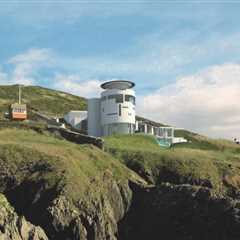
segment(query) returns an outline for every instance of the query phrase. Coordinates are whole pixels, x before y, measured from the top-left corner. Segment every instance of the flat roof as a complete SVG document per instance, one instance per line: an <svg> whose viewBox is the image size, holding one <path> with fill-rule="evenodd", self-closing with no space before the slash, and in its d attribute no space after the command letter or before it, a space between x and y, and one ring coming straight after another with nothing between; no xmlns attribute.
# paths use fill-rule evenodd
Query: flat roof
<svg viewBox="0 0 240 240"><path fill-rule="evenodd" d="M124 80L115 80L113 81L106 82L102 84L101 83L101 88L106 89L118 89L123 90L133 88L135 85L136 84L130 81Z"/></svg>
<svg viewBox="0 0 240 240"><path fill-rule="evenodd" d="M11 103L11 108L25 108L28 106L25 104L13 103L12 105Z"/></svg>

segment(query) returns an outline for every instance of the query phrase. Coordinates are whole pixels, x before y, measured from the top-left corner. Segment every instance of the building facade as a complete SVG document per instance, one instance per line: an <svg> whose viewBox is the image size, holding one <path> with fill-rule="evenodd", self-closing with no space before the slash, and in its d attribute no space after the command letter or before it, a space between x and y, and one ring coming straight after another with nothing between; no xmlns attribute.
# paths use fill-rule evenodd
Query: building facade
<svg viewBox="0 0 240 240"><path fill-rule="evenodd" d="M95 136L105 136L117 134L130 134L135 132L135 109L136 99L134 90L132 89L135 85L133 82L121 80L113 81L107 82L101 85L104 90L101 94L101 98L88 99L88 134Z"/></svg>

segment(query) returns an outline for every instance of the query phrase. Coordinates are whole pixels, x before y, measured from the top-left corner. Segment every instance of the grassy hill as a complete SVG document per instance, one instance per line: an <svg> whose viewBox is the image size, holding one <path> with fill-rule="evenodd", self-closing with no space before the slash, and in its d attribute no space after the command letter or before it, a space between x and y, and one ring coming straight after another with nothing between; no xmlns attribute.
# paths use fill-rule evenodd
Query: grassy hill
<svg viewBox="0 0 240 240"><path fill-rule="evenodd" d="M214 204L223 201L221 208L225 212L226 208L232 209L233 205L226 205L226 201L234 202L239 199L240 187L240 146L227 140L214 140L186 130L177 130L174 135L186 138L189 142L166 148L160 147L153 136L141 134L108 136L104 138L105 147L103 151L91 145L78 145L65 140L57 134L52 134L48 132L45 124L38 122L18 122L0 121L0 206L4 207L6 203L4 195L20 216L24 216L33 224L42 227L50 239L115 239L118 228L121 229L121 225L124 221L125 230L128 235L129 230L139 232L139 229L146 229L146 236L123 238L119 235L119 239L148 239L156 229L170 229L179 235L179 226L182 230L184 237L178 239L196 239L196 237L186 237L185 232L192 228L182 223L186 220L196 219L194 227L199 228L199 220L208 223L212 229L209 212L210 205L218 215L212 219L230 219L219 216ZM27 103L29 107L51 116L58 115L62 116L66 112L73 109L86 110L86 99L65 93L39 87L25 87L23 93L23 102ZM17 101L17 86L0 86L0 112L4 113L12 102ZM163 124L150 121L158 127ZM179 218L179 224L171 220ZM217 225L217 231L222 228ZM202 231L209 231L203 227ZM236 221L240 218L237 214Z"/></svg>
<svg viewBox="0 0 240 240"><path fill-rule="evenodd" d="M62 177L61 181L61 185L65 186L65 191L68 196L72 198L76 198L83 197L83 192L87 190L93 178L97 182L104 172L108 171L120 181L131 176L131 174L125 167L115 160L109 155L90 145L78 145L52 136L47 132L43 132L40 134L33 130L13 129L4 129L0 130L0 159L8 163L13 174L19 178L19 182L25 178L29 178L33 181L42 176L36 175L28 176L21 170L21 166L34 163L43 164L46 166L45 179L46 177L50 188L50 186L56 184L60 176ZM78 182L81 182L81 188L78 188ZM52 171L47 171L49 167Z"/></svg>
<svg viewBox="0 0 240 240"><path fill-rule="evenodd" d="M139 134L133 135L117 136L105 137L105 149L128 167L136 172L151 183L157 183L163 181L167 181L175 183L187 183L210 186L218 190L223 190L227 184L234 188L240 187L240 178L238 174L240 167L240 147L232 142L225 140L215 140L184 130L177 130L174 135L185 137L189 143L180 144L168 149L160 148L153 137ZM49 115L62 115L66 112L72 109L77 109L81 110L86 109L86 99L65 93L40 87L24 87L23 94L23 102L27 103L31 108L38 110ZM18 85L12 86L0 86L0 109L3 113L10 103L17 100ZM28 141L28 145L32 146L34 141L30 133ZM53 142L46 149L60 143L58 142ZM46 144L50 139L45 136ZM38 146L41 143L37 142L34 146ZM63 142L67 146L69 142ZM2 133L6 130L4 126ZM21 136L21 132L19 132L18 136ZM38 135L38 139L43 138ZM51 152L51 148L47 151Z"/></svg>
<svg viewBox="0 0 240 240"><path fill-rule="evenodd" d="M145 183L140 177L110 155L91 145L78 145L55 137L44 131L40 133L29 129L6 128L0 130L0 193L3 193L19 215L23 215L34 224L42 226L46 232L50 239L83 239L75 234L80 234L83 230L75 232L76 226L81 226L81 221L85 224L92 219L97 222L99 228L95 231L101 236L97 239L104 239L105 234L113 235L119 220L123 215L129 206L131 199L131 192L128 186L128 181Z"/></svg>
<svg viewBox="0 0 240 240"><path fill-rule="evenodd" d="M72 95L68 93L63 92L36 86L26 86L22 88L22 102L27 104L29 108L34 109L51 116L56 116L54 115L62 116L67 112L71 110L86 110L86 101L84 98ZM0 86L0 117L2 117L4 112L7 111L10 104L18 101L18 85L11 85L9 86Z"/></svg>
<svg viewBox="0 0 240 240"><path fill-rule="evenodd" d="M226 140L216 140L201 136L190 132L185 131L180 133L190 141L189 143L176 145L168 149L159 147L154 138L154 137L139 134L128 136L111 136L105 138L106 150L148 181L153 183L168 182L180 184L186 183L211 187L218 192L224 192L229 191L229 187L236 190L240 188L240 146Z"/></svg>

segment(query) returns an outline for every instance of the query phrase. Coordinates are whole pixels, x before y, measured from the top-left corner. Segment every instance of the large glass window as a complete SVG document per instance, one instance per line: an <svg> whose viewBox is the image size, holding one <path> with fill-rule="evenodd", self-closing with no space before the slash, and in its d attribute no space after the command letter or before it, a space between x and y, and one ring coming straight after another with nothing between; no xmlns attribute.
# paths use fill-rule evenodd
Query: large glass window
<svg viewBox="0 0 240 240"><path fill-rule="evenodd" d="M123 95L121 94L114 94L116 95L112 95L108 96L108 99L115 99L116 103L123 103Z"/></svg>
<svg viewBox="0 0 240 240"><path fill-rule="evenodd" d="M130 102L134 104L135 106L135 97L131 95L125 95L125 100L126 102Z"/></svg>

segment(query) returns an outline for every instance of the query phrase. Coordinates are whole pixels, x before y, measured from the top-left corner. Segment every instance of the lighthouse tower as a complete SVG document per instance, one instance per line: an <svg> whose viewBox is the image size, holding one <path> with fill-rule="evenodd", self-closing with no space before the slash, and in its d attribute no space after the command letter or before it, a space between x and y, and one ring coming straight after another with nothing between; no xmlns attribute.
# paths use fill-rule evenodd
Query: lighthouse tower
<svg viewBox="0 0 240 240"><path fill-rule="evenodd" d="M136 85L132 82L123 80L115 80L117 81L104 82L100 87L105 90L101 94L101 98L96 99L96 98L88 100L88 134L95 136L105 136L117 134L129 134L134 133L135 129L135 93L132 88Z"/></svg>

